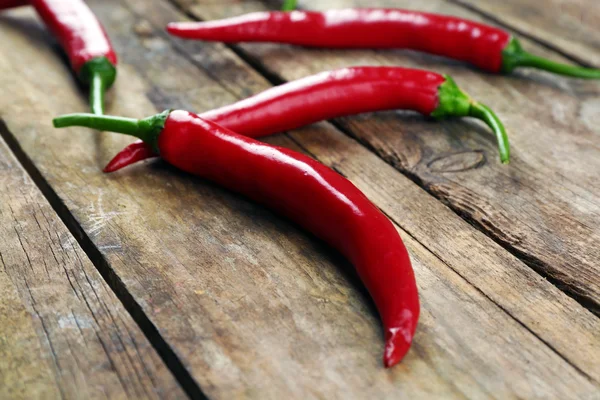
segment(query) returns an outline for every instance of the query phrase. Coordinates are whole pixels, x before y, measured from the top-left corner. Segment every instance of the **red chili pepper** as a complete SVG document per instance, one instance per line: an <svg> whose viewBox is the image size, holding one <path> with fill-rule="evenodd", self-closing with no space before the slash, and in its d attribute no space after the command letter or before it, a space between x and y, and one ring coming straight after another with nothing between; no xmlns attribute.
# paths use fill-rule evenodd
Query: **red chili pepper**
<svg viewBox="0 0 600 400"><path fill-rule="evenodd" d="M243 194L270 207L293 220L340 251L354 264L361 278L374 300L384 324L386 341L384 364L388 368L400 361L409 349L416 328L419 312L419 304L416 283L408 254L394 226L384 214L365 197L351 182L327 167L308 157L290 150L269 145L238 134L186 111L167 111L142 120L84 114L71 114L54 119L54 127L83 126L104 131L120 132L138 137L157 150L166 161L185 171L215 182L229 189Z"/></svg>
<svg viewBox="0 0 600 400"><path fill-rule="evenodd" d="M27 5L31 4L29 0L0 0L0 10L18 7Z"/></svg>
<svg viewBox="0 0 600 400"><path fill-rule="evenodd" d="M82 0L31 0L30 4L34 6L41 18L60 43L67 55L74 71L81 81L90 86L90 100L92 112L102 115L104 106L104 93L113 83L115 79L117 58L103 28L93 13Z"/></svg>
<svg viewBox="0 0 600 400"><path fill-rule="evenodd" d="M167 29L170 34L184 38L226 42L273 42L315 47L338 48L404 48L431 53L467 62L487 71L495 73L509 73L519 66L533 67L569 76L593 79L600 79L600 70L564 65L527 53L516 38L498 28L455 17L397 9L342 9L323 12L304 11L282 12L258 12L218 21L169 23Z"/></svg>
<svg viewBox="0 0 600 400"><path fill-rule="evenodd" d="M252 97L218 109L200 114L202 118L207 119L245 136L260 137L297 128L319 121L347 115L384 110L409 109L437 118L470 116L484 120L495 132L499 146L502 162L508 162L510 154L508 138L501 122L489 108L473 100L461 90L450 77L427 71L394 67L351 67L322 73L272 88ZM105 172L112 172L138 161L155 156L154 152L143 143L134 143L117 155L105 168Z"/></svg>

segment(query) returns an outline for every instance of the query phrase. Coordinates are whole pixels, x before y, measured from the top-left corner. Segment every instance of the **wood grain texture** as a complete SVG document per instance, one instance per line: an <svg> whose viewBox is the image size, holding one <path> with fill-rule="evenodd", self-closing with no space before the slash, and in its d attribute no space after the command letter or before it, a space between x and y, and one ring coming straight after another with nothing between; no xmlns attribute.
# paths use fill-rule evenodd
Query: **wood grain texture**
<svg viewBox="0 0 600 400"><path fill-rule="evenodd" d="M429 249L401 228L415 266L424 308L416 343L407 360L397 368L385 371L380 362L382 346L380 324L366 294L346 263L313 238L260 207L204 182L159 163L145 163L111 176L102 175L99 168L130 139L81 129L53 130L48 123L52 115L86 109L84 94L79 94L65 67L47 47L44 34L31 28L25 38L19 27L32 17L24 11L0 27L8 43L0 59L0 86L15 91L15 99L0 99L0 109L8 127L106 259L108 263L210 398L367 398L490 398L592 398L599 388L585 361L577 354L566 362L569 336L597 348L597 319L459 218L417 186L362 147L327 124L323 136L314 130L269 140L297 149L295 142L323 155L327 146L338 148L330 153L385 212L392 211L399 222L409 217L411 229L423 218L425 230L439 234L440 248ZM161 108L178 107L201 111L229 102L266 87L267 83L221 45L191 45L196 51L188 56L189 47L165 39L161 19L182 19L165 1L90 1L109 31L122 59L119 81L111 94L110 112L130 116L148 115ZM558 353L520 320L528 318L561 347ZM440 249L456 234L455 227L465 236L448 258ZM394 204L400 193L412 195L410 203ZM476 258L476 242L491 246ZM491 282L482 289L471 283L479 274L479 282ZM534 318L534 311L523 305L532 301L541 317ZM547 332L553 318L556 324L556 338ZM24 119L24 113L34 112L39 118ZM370 175L361 176L354 168L365 169ZM305 135L318 141L298 142ZM375 185L367 181L367 177L379 179ZM511 306L510 314L504 311L504 303ZM43 94L49 91L55 96L51 99ZM530 291L518 291L525 284Z"/></svg>
<svg viewBox="0 0 600 400"><path fill-rule="evenodd" d="M596 0L547 0L542 3L535 0L506 0L502 1L488 0L448 0L463 5L496 20L501 24L533 38L586 65L600 68L600 6Z"/></svg>
<svg viewBox="0 0 600 400"><path fill-rule="evenodd" d="M52 366L51 352L44 352L36 331L31 315L27 310L20 297L8 274L3 271L0 275L0 294L1 298L0 309L0 358L0 397L7 398L23 399L30 398L41 398L45 396L52 399L60 397L60 388L55 382Z"/></svg>
<svg viewBox="0 0 600 400"><path fill-rule="evenodd" d="M147 340L45 199L9 151L4 141L0 140L0 270L0 399L26 399L81 398L92 399L115 398L184 398L175 380Z"/></svg>
<svg viewBox="0 0 600 400"><path fill-rule="evenodd" d="M309 50L295 47L264 44L240 45L248 57L278 79L290 80L321 71L351 65L396 65L427 68L452 75L468 93L496 110L508 128L513 148L513 161L509 167L502 166L498 161L493 136L479 124L465 121L455 121L434 125L409 113L381 113L377 119L370 115L338 120L339 126L424 187L557 284L596 312L600 311L600 248L591 244L600 242L600 180L596 171L600 171L597 121L600 116L598 98L600 83L562 78L541 72L525 71L509 77L487 75L451 60L405 51L343 51ZM409 0L369 1L336 0L300 3L304 6L317 9L357 6L403 7L479 19L477 15L444 1L421 2ZM197 1L186 9L197 18L211 19L234 15L242 8L245 12L265 8L257 3L233 2L227 7L219 7L210 2ZM525 41L536 53L560 60L556 55Z"/></svg>

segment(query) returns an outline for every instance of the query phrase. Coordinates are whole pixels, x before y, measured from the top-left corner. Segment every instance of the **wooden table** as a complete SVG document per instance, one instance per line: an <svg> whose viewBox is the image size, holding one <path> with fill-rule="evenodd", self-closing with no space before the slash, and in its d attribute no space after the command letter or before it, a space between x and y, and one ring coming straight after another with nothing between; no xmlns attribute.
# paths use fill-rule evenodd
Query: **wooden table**
<svg viewBox="0 0 600 400"><path fill-rule="evenodd" d="M268 142L305 152L349 178L393 220L407 244L417 276L423 311L414 345L404 362L389 371L381 367L382 333L376 311L349 264L308 233L248 200L158 162L147 162L107 176L100 169L130 138L83 129L54 130L49 122L54 115L87 109L85 91L78 87L56 45L30 9L13 10L0 17L0 393L0 398L160 398L353 399L480 398L599 399L600 391L600 83L563 78L525 69L508 77L488 75L451 60L405 51L325 51L264 44L232 46L181 41L167 36L162 27L171 20L211 19L278 7L278 2L235 0L89 0L90 5L104 23L120 56L119 77L109 96L108 113L141 117L169 107L201 111L224 105L277 84L321 71L349 65L400 65L429 68L452 75L470 94L495 108L510 130L514 161L505 167L497 161L495 139L481 123L465 120L436 123L409 112L389 112L339 119L268 138ZM520 36L528 50L553 59L600 67L600 7L596 0L330 0L301 1L303 7L320 9L351 6L397 6L451 14L501 25Z"/></svg>

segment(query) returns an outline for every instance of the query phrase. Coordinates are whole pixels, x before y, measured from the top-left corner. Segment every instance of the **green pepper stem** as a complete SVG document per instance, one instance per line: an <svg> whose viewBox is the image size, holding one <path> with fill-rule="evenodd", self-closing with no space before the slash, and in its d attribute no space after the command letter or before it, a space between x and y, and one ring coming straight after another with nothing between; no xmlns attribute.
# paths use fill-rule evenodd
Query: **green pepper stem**
<svg viewBox="0 0 600 400"><path fill-rule="evenodd" d="M105 83L102 75L98 73L94 73L91 80L89 89L90 91L89 98L91 110L93 114L100 115L104 115L104 107Z"/></svg>
<svg viewBox="0 0 600 400"><path fill-rule="evenodd" d="M600 79L600 69L587 68L569 65L556 62L531 54L527 52L523 52L520 56L516 66L532 67L543 70L566 76L588 79Z"/></svg>
<svg viewBox="0 0 600 400"><path fill-rule="evenodd" d="M600 69L588 68L564 64L552 61L529 53L525 51L520 43L516 38L512 38L502 52L503 58L502 71L505 73L510 73L519 67L531 67L547 71L561 75L586 79L600 79Z"/></svg>
<svg viewBox="0 0 600 400"><path fill-rule="evenodd" d="M503 124L496 114L491 109L485 105L477 102L471 102L468 116L479 119L486 123L494 132L497 140L501 162L504 164L508 164L510 160L510 145L507 133Z"/></svg>
<svg viewBox="0 0 600 400"><path fill-rule="evenodd" d="M284 0L283 6L282 7L282 11L291 11L296 10L297 6L297 1L295 0Z"/></svg>
<svg viewBox="0 0 600 400"><path fill-rule="evenodd" d="M55 128L60 128L76 126L86 127L98 130L115 132L139 137L138 133L140 129L140 120L136 119L112 116L108 116L84 113L76 113L74 114L69 114L57 117L53 119L53 124Z"/></svg>
<svg viewBox="0 0 600 400"><path fill-rule="evenodd" d="M102 115L104 112L104 102L105 92L111 87L115 80L116 76L116 67L105 57L96 57L86 62L82 67L79 73L80 80L85 84L89 85L89 100L92 113L98 115Z"/></svg>
<svg viewBox="0 0 600 400"><path fill-rule="evenodd" d="M158 137L163 129L170 110L167 110L159 114L143 119L136 119L113 116L108 116L85 113L68 114L53 119L53 124L55 128L60 128L76 126L86 127L98 130L120 133L136 137L151 145L157 150Z"/></svg>

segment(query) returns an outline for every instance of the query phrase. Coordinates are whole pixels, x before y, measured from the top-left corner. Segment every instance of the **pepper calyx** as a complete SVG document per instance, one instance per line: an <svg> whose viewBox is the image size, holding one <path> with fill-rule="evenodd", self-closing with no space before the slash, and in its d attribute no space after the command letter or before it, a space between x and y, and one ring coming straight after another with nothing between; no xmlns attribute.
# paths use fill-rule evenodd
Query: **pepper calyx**
<svg viewBox="0 0 600 400"><path fill-rule="evenodd" d="M438 97L439 101L437 107L430 115L438 120L450 117L461 117L468 116L471 100L469 96L459 88L453 78L444 74L445 82L438 87Z"/></svg>
<svg viewBox="0 0 600 400"><path fill-rule="evenodd" d="M296 10L297 6L297 0L284 0L281 10L284 11L292 11Z"/></svg>
<svg viewBox="0 0 600 400"><path fill-rule="evenodd" d="M509 74L513 72L516 68L522 65L522 57L525 53L519 40L513 37L511 38L506 46L502 51L502 61L501 72L505 74Z"/></svg>
<svg viewBox="0 0 600 400"><path fill-rule="evenodd" d="M150 145L154 149L157 154L159 154L158 142L158 138L160 134L164 128L166 120L171 112L173 110L169 109L155 115L139 120L140 135L136 136Z"/></svg>
<svg viewBox="0 0 600 400"><path fill-rule="evenodd" d="M79 72L79 77L80 81L89 86L90 94L90 98L89 98L91 109L94 114L100 115L104 114L104 95L106 90L112 86L116 78L117 71L115 67L106 57L102 56L103 57L96 57L86 62L81 68Z"/></svg>
<svg viewBox="0 0 600 400"><path fill-rule="evenodd" d="M476 101L458 87L454 80L450 76L445 75L445 82L440 85L438 89L438 96L439 102L437 107L430 115L438 120L451 117L472 117L481 120L492 129L496 137L500 158L502 163L507 164L510 159L510 146L507 133L501 121L491 109L483 104Z"/></svg>
<svg viewBox="0 0 600 400"><path fill-rule="evenodd" d="M84 63L79 72L78 76L81 82L85 84L91 84L94 75L100 75L102 78L106 89L110 88L113 84L116 78L117 71L115 66L104 56L99 56L91 59Z"/></svg>

